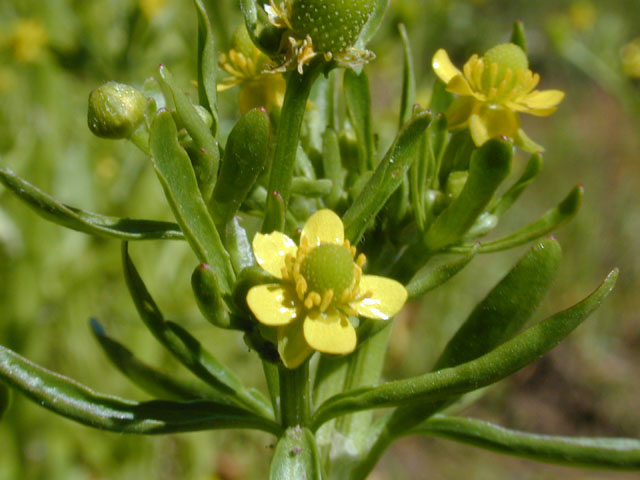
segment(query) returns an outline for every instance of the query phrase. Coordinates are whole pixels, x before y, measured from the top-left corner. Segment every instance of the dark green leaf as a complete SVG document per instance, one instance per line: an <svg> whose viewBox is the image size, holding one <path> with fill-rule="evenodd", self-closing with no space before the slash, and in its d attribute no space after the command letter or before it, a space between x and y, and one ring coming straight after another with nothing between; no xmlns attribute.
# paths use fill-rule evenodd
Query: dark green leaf
<svg viewBox="0 0 640 480"><path fill-rule="evenodd" d="M442 437L505 454L517 456L543 462L581 467L622 470L640 470L640 441L636 439L622 438L572 437L536 434L509 429L479 420L441 415L436 415L412 430L410 434L423 434Z"/></svg>
<svg viewBox="0 0 640 480"><path fill-rule="evenodd" d="M173 323L166 321L147 289L128 254L126 243L123 243L122 257L126 283L137 310L146 326L158 341L166 348L184 365L198 377L205 381L223 395L238 404L249 408L258 413L270 418L272 414L264 399L256 397L247 390L233 372L204 349L202 345L184 329Z"/></svg>
<svg viewBox="0 0 640 480"><path fill-rule="evenodd" d="M350 120L356 134L359 156L359 172L362 173L374 167L374 146L373 137L370 93L368 77L364 71L357 75L352 69L346 69L344 75L344 89L346 105Z"/></svg>
<svg viewBox="0 0 640 480"><path fill-rule="evenodd" d="M468 178L461 193L436 219L426 233L424 239L424 245L431 252L437 251L459 240L473 224L492 199L495 191L508 174L510 169L513 152L513 148L510 143L494 139L487 142L479 149L475 151L471 158Z"/></svg>
<svg viewBox="0 0 640 480"><path fill-rule="evenodd" d="M91 427L123 433L144 434L158 434L228 428L252 428L278 434L280 427L271 421L253 414L241 408L210 401L197 401L181 402L156 400L145 402L138 402L98 393L75 381L45 369L33 363L4 347L0 346L0 379L38 404L58 414Z"/></svg>
<svg viewBox="0 0 640 480"><path fill-rule="evenodd" d="M480 244L479 253L488 253L505 250L519 246L541 237L549 233L568 221L575 216L581 206L582 200L584 194L582 186L576 186L558 206L552 209L547 212L537 220L511 234L498 239ZM463 253L468 252L473 248L475 244L462 244L464 245L455 246L448 248L447 251L453 253Z"/></svg>
<svg viewBox="0 0 640 480"><path fill-rule="evenodd" d="M218 116L217 103L216 69L217 61L213 33L206 9L202 0L194 0L194 4L196 8L198 16L198 85L199 103L209 111L213 118L213 122L210 129L214 138L217 138L219 121Z"/></svg>
<svg viewBox="0 0 640 480"><path fill-rule="evenodd" d="M295 479L316 480L322 480L321 469L317 447L313 433L306 428L297 427L293 427L286 430L284 434L279 440L272 461L269 476L269 480L291 480Z"/></svg>
<svg viewBox="0 0 640 480"><path fill-rule="evenodd" d="M556 274L562 255L559 243L554 238L545 238L535 245L490 292L476 307L449 342L435 365L434 370L455 366L474 359L490 351L511 338L522 329L537 308L549 289Z"/></svg>
<svg viewBox="0 0 640 480"><path fill-rule="evenodd" d="M153 159L153 164L168 201L179 224L193 250L201 263L206 263L212 266L219 276L222 293L229 293L233 282L234 275L229 255L225 250L213 221L209 215L206 205L199 190L195 175L189 158L178 142L176 126L169 112L159 111L152 128L150 143Z"/></svg>
<svg viewBox="0 0 640 480"><path fill-rule="evenodd" d="M204 399L221 400L221 396L210 390L203 389L172 377L157 370L138 359L128 348L106 335L103 328L96 319L92 319L90 323L93 333L109 360L128 378L135 384L153 396L165 399L185 400Z"/></svg>
<svg viewBox="0 0 640 480"><path fill-rule="evenodd" d="M229 311L222 297L215 272L208 264L201 264L195 268L191 278L191 284L198 307L205 318L214 325L221 328L231 328L231 320Z"/></svg>
<svg viewBox="0 0 640 480"><path fill-rule="evenodd" d="M60 202L18 176L9 170L0 168L0 181L18 197L38 214L48 220L74 230L103 237L117 238L124 240L172 239L184 239L184 235L175 223L147 220L138 220L106 216L68 206Z"/></svg>
<svg viewBox="0 0 640 480"><path fill-rule="evenodd" d="M221 228L228 223L237 212L262 171L268 159L270 139L270 124L267 112L261 108L257 108L250 111L237 122L230 134L226 144L224 157L218 181L215 188L211 204L211 210L217 226Z"/></svg>
<svg viewBox="0 0 640 480"><path fill-rule="evenodd" d="M413 277L406 286L410 298L416 298L436 288L444 283L454 276L470 263L475 256L477 248L462 258L452 262L441 265L436 268L431 268L428 266L421 268Z"/></svg>
<svg viewBox="0 0 640 480"><path fill-rule="evenodd" d="M560 312L529 328L490 352L472 361L453 367L409 379L390 382L377 387L363 388L335 396L325 402L315 413L312 423L315 429L332 418L359 410L387 407L405 404L422 404L458 396L494 383L512 374L535 360L553 348L561 341L597 308L611 291L617 278L617 270L614 270L590 296L567 310Z"/></svg>
<svg viewBox="0 0 640 480"><path fill-rule="evenodd" d="M415 114L412 118L400 131L396 139L383 160L379 162L372 176L343 217L345 228L345 235L354 245L358 242L370 221L374 219L391 195L401 184L409 167L414 160L422 137L432 118L431 112L423 111Z"/></svg>

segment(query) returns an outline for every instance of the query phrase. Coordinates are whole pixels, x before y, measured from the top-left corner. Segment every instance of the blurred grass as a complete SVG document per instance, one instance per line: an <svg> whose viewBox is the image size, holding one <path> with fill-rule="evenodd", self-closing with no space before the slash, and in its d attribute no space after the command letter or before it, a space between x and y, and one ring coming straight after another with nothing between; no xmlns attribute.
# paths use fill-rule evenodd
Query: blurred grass
<svg viewBox="0 0 640 480"><path fill-rule="evenodd" d="M553 117L526 119L526 132L547 147L544 172L505 219L504 230L532 219L559 201L575 183L585 185L586 201L577 218L557 233L566 253L559 277L538 318L571 304L592 289L612 266L621 267L619 286L604 307L551 355L490 391L469 413L515 428L566 434L639 436L640 414L632 407L640 396L639 312L640 262L636 246L640 238L640 205L637 200L640 159L640 113L637 109L640 86L619 76L619 48L639 34L640 5L634 1L590 2L586 0L555 2L434 0L427 2L392 0L390 11L372 46L379 58L369 67L380 146L386 146L394 132L400 91L401 59L396 23L405 22L411 38L419 79L419 98L426 103L433 80L429 62L436 48L446 47L456 63L508 38L513 20L522 19L527 30L532 67L543 75L542 88L561 88L568 97ZM194 77L195 18L190 2L179 0L117 0L71 1L6 0L0 4L0 162L67 203L109 214L169 219L161 191L143 155L124 143L95 139L86 126L86 99L91 89L109 79L140 85L159 63L167 63L185 88ZM51 369L72 377L100 391L137 399L147 398L110 366L91 338L87 319L97 317L107 330L148 362L187 375L154 342L138 320L122 280L118 243L68 231L42 220L2 189L0 193L0 343ZM91 430L57 417L16 395L0 429L0 479L263 479L272 440L259 434L214 432L149 438L129 437ZM406 310L394 326L387 376L393 378L422 372L433 363L444 343L493 283L504 274L522 251L478 257L461 276ZM410 438L391 448L372 479L518 478L625 479L632 476L551 467L503 457L439 440ZM241 371L248 385L262 386L259 366L237 335L215 331L198 315L187 280L196 261L184 243L133 244L132 252L149 287L168 317L188 326L215 353ZM562 48L568 38L589 48L628 89L614 92L587 68L579 69ZM239 19L234 1L209 0L212 13L228 31ZM235 91L221 94L223 118L234 119Z"/></svg>

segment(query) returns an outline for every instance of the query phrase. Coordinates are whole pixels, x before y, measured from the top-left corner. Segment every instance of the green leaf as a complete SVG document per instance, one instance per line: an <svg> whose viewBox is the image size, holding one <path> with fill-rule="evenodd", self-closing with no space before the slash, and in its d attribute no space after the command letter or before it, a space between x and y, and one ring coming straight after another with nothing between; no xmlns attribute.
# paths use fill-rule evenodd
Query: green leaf
<svg viewBox="0 0 640 480"><path fill-rule="evenodd" d="M195 150L190 157L195 175L200 189L204 198L209 199L218 174L219 160L219 148L216 140L187 95L179 89L173 77L165 65L159 65L159 81L172 94L179 122L184 127L195 143Z"/></svg>
<svg viewBox="0 0 640 480"><path fill-rule="evenodd" d="M429 109L435 113L433 114L445 114L454 97L454 95L446 90L446 84L440 80L436 79L432 89L431 99L429 105Z"/></svg>
<svg viewBox="0 0 640 480"><path fill-rule="evenodd" d="M412 430L409 434L423 434L442 437L500 453L522 457L542 462L579 467L620 470L640 470L640 441L636 439L622 438L572 437L536 434L509 429L480 420L440 415L436 415Z"/></svg>
<svg viewBox="0 0 640 480"><path fill-rule="evenodd" d="M527 51L527 44L525 36L524 25L522 21L516 20L514 23L511 37L510 42L518 46L526 53Z"/></svg>
<svg viewBox="0 0 640 480"><path fill-rule="evenodd" d="M548 211L537 220L507 236L492 241L481 243L478 252L481 253L490 253L505 250L519 246L541 237L549 233L568 221L575 216L581 206L582 200L584 194L583 187L579 185L574 188L558 206ZM469 252L476 244L464 244L450 247L446 250L451 253L462 253Z"/></svg>
<svg viewBox="0 0 640 480"><path fill-rule="evenodd" d="M356 245L370 221L374 219L391 195L401 184L409 167L414 160L421 139L432 118L431 112L422 111L415 114L412 118L401 130L383 160L379 162L372 176L343 217L345 228L345 236Z"/></svg>
<svg viewBox="0 0 640 480"><path fill-rule="evenodd" d="M399 124L400 127L410 119L413 106L415 102L416 88L415 71L411 48L406 28L401 22L398 27L403 47L403 54L404 58L403 69L403 77Z"/></svg>
<svg viewBox="0 0 640 480"><path fill-rule="evenodd" d="M359 172L362 173L374 167L374 147L372 123L370 91L368 77L364 71L357 75L352 69L346 69L344 73L344 87L345 101L349 118L356 134L359 156Z"/></svg>
<svg viewBox="0 0 640 480"><path fill-rule="evenodd" d="M491 214L500 217L511 207L524 191L538 176L542 169L542 157L538 154L531 155L531 157L519 179L511 186L489 210Z"/></svg>
<svg viewBox="0 0 640 480"><path fill-rule="evenodd" d="M222 297L215 272L208 264L201 264L195 268L191 278L191 283L197 305L205 318L214 325L221 328L231 328L231 319L229 311Z"/></svg>
<svg viewBox="0 0 640 480"><path fill-rule="evenodd" d="M325 402L316 412L312 420L313 430L334 417L361 410L407 404L421 404L455 397L494 383L516 372L553 348L594 311L598 308L611 291L619 274L615 269L590 296L572 307L556 314L529 328L485 355L466 363L409 379L390 382L377 387L363 388L335 396Z"/></svg>
<svg viewBox="0 0 640 480"><path fill-rule="evenodd" d="M8 169L0 168L0 181L13 193L39 215L48 220L70 229L102 237L115 238L126 240L173 239L184 239L184 235L175 223L147 220L128 219L102 215L68 206L60 202L18 176Z"/></svg>
<svg viewBox="0 0 640 480"><path fill-rule="evenodd" d="M230 400L240 405L250 408L254 411L268 418L272 418L272 412L264 399L256 397L246 389L232 371L203 348L199 341L193 337L181 327L171 322L166 321L147 289L135 266L128 255L127 244L123 242L122 257L126 283L137 310L141 318L154 337L196 376L204 381Z"/></svg>
<svg viewBox="0 0 640 480"><path fill-rule="evenodd" d="M320 179L316 180L303 177L294 177L292 181L291 190L292 194L302 195L308 198L314 198L323 197L330 194L333 189L333 181L326 179Z"/></svg>
<svg viewBox="0 0 640 480"><path fill-rule="evenodd" d="M195 175L189 158L178 142L176 126L169 112L159 111L153 124L151 132L150 145L153 156L152 162L174 214L191 247L201 263L206 263L212 266L219 276L222 293L230 293L234 275L229 255L224 248L213 221L209 215L206 205L199 190Z"/></svg>
<svg viewBox="0 0 640 480"><path fill-rule="evenodd" d="M0 421L7 410L10 404L11 398L11 392L7 385L0 381Z"/></svg>
<svg viewBox="0 0 640 480"><path fill-rule="evenodd" d="M471 158L468 178L460 194L435 220L424 236L424 246L431 252L437 251L459 240L473 224L490 202L496 190L509 173L513 152L511 144L505 141L494 139L487 142L479 149L474 152Z"/></svg>
<svg viewBox="0 0 640 480"><path fill-rule="evenodd" d="M389 0L376 0L376 5L373 12L365 25L361 31L358 39L355 44L355 47L363 50L370 41L380 26L382 22L386 9L389 3Z"/></svg>
<svg viewBox="0 0 640 480"><path fill-rule="evenodd" d="M31 362L5 347L0 346L0 379L38 404L60 415L91 427L123 433L142 434L159 434L227 428L252 428L278 434L281 427L271 421L253 414L241 408L210 401L196 401L182 402L158 400L143 402L138 402L98 393L71 379L45 369Z"/></svg>
<svg viewBox="0 0 640 480"><path fill-rule="evenodd" d="M342 167L342 163L339 143L337 135L334 129L328 126L323 135L323 166L324 176L332 182L332 190L324 200L327 207L333 209L337 206L342 196L344 187L344 175Z"/></svg>
<svg viewBox="0 0 640 480"><path fill-rule="evenodd" d="M217 57L215 51L215 46L212 28L208 17L207 12L202 0L194 0L194 4L198 15L198 85L199 103L209 111L213 118L213 122L210 131L214 138L217 138L219 125L217 106L217 96L216 73Z"/></svg>
<svg viewBox="0 0 640 480"><path fill-rule="evenodd" d="M474 359L492 350L511 338L521 330L544 298L556 275L562 255L559 243L554 238L545 238L536 244L489 293L476 307L449 342L435 365L434 370L455 366Z"/></svg>
<svg viewBox="0 0 640 480"><path fill-rule="evenodd" d="M238 121L232 130L228 138L219 178L215 188L211 204L211 210L216 224L220 229L229 222L236 213L252 188L268 160L270 137L270 124L267 112L261 108L257 108L250 111Z"/></svg>
<svg viewBox="0 0 640 480"><path fill-rule="evenodd" d="M414 299L434 289L443 284L467 266L475 256L477 248L463 257L452 262L441 265L435 268L431 268L427 265L419 270L412 278L406 286L410 298Z"/></svg>
<svg viewBox="0 0 640 480"><path fill-rule="evenodd" d="M306 428L297 427L293 427L286 430L283 436L280 438L276 447L269 474L269 480L291 480L295 479L316 480L321 480L322 476L320 462L318 452L313 433Z"/></svg>
<svg viewBox="0 0 640 480"><path fill-rule="evenodd" d="M99 322L95 319L91 319L90 324L93 334L109 359L121 372L135 384L151 395L164 399L177 400L209 399L216 400L222 400L221 396L215 392L203 389L172 377L157 370L141 361L125 346L108 336Z"/></svg>

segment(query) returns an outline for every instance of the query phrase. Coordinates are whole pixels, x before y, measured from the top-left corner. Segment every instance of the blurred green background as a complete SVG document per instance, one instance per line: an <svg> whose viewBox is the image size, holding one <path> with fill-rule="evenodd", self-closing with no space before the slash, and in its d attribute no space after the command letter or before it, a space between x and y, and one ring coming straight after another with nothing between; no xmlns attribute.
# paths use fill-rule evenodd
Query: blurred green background
<svg viewBox="0 0 640 480"><path fill-rule="evenodd" d="M511 427L552 434L640 436L640 299L640 257L637 246L640 239L640 83L623 72L621 47L640 36L640 3L635 0L588 1L458 0L392 0L384 25L371 46L379 58L369 66L375 114L374 123L383 149L394 132L401 87L401 50L396 24L405 22L410 36L418 75L419 99L426 104L434 78L429 62L436 49L444 46L459 66L470 55L507 40L514 19L525 22L532 69L542 75L541 88L560 88L568 94L557 113L547 118L524 119L526 132L547 148L544 172L504 221L500 231L522 225L552 207L578 182L584 185L587 198L577 218L556 233L566 254L554 288L539 314L539 318L583 298L614 265L622 269L618 286L604 306L553 353L492 389L466 413ZM86 101L90 90L110 79L140 86L161 61L170 67L185 89L191 88L195 73L195 15L190 0L3 0L0 4L0 163L68 204L113 215L170 219L162 192L144 156L128 144L93 138L86 126ZM111 367L91 336L87 320L96 316L107 330L147 361L169 371L187 375L163 352L138 320L121 276L119 242L94 238L47 223L0 187L0 343L36 362L104 392L140 400L147 397ZM273 441L268 436L247 432L219 432L150 437L131 437L91 430L49 413L16 395L0 427L0 480L160 479L229 480L265 478ZM394 325L386 377L395 378L425 372L465 316L524 250L477 257L459 277L404 311ZM632 479L633 475L567 469L504 457L441 440L407 437L389 450L371 479ZM241 371L247 383L262 388L260 366L238 335L213 330L199 315L190 291L189 278L196 261L184 242L150 242L130 247L146 282L168 317L185 325L215 353ZM206 5L218 29L221 51L240 18L235 0L207 0ZM221 93L222 116L228 128L236 118L236 90ZM523 166L526 156L520 157L515 170Z"/></svg>

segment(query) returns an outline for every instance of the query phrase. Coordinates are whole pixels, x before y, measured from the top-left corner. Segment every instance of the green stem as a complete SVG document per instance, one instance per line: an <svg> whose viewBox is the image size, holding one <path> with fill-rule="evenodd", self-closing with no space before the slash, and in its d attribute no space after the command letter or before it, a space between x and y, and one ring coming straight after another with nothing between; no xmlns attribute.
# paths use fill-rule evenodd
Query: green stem
<svg viewBox="0 0 640 480"><path fill-rule="evenodd" d="M303 74L294 71L289 74L286 91L281 113L271 167L268 191L273 194L267 197L264 223L262 229L264 233L284 230L284 211L275 204L279 196L284 204L285 210L290 196L292 178L300 132L308 98L313 84L324 65L322 61L307 67Z"/></svg>
<svg viewBox="0 0 640 480"><path fill-rule="evenodd" d="M309 378L309 363L306 361L297 368L292 370L281 367L279 371L280 397L280 404L281 420L283 428L299 426L308 426L310 417L310 399L311 401Z"/></svg>
<svg viewBox="0 0 640 480"><path fill-rule="evenodd" d="M273 410L275 413L277 422L281 422L280 415L280 411L278 407L278 399L280 394L279 377L278 367L273 363L263 360L263 369L266 381L270 399L272 403Z"/></svg>

